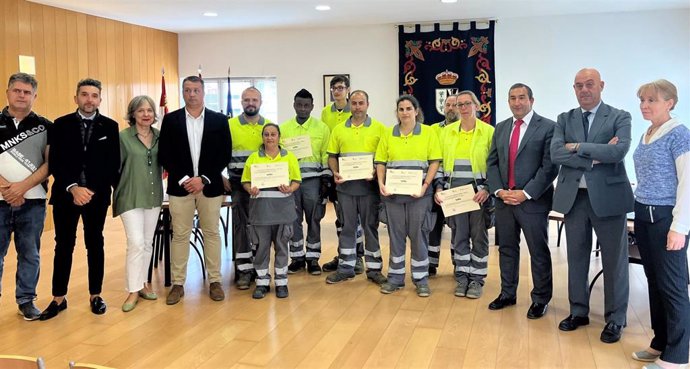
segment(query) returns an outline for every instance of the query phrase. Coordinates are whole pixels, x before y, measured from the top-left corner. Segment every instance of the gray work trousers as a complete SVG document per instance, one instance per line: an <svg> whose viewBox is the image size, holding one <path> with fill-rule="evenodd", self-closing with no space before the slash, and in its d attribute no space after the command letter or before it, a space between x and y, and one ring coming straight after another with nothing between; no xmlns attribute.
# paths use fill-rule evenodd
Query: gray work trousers
<svg viewBox="0 0 690 369"><path fill-rule="evenodd" d="M288 246L288 242L292 235L292 224L282 224L280 225L254 225L250 227L254 237L253 243L257 244L256 253L254 257L253 266L257 273L256 282L256 286L269 286L271 279L271 274L269 273L270 255L271 244L274 244L275 254L274 264L275 280L275 286L287 286Z"/></svg>
<svg viewBox="0 0 690 369"><path fill-rule="evenodd" d="M296 205L297 218L294 224L294 233L289 245L290 253L290 257L294 260L319 260L321 253L321 221L325 214L326 199L321 200L319 192L321 184L321 179L317 177L303 180L298 190L294 192L295 205ZM306 253L304 248L305 242L304 237L303 222L305 218L307 226L306 245Z"/></svg>
<svg viewBox="0 0 690 369"><path fill-rule="evenodd" d="M388 230L390 242L388 282L397 285L404 285L406 267L405 263L406 241L410 238L411 264L411 272L413 284L428 284L428 268L429 262L428 251L422 234L430 231L431 203L429 196L402 203L391 201L384 201L388 224Z"/></svg>
<svg viewBox="0 0 690 369"><path fill-rule="evenodd" d="M483 211L484 210L480 209L466 213L458 214L447 218L448 225L451 229L451 245L454 252L455 272L456 281L464 280L475 281L483 285L488 269L488 256L489 252L488 237L488 232L485 226Z"/></svg>
<svg viewBox="0 0 690 369"><path fill-rule="evenodd" d="M339 257L338 272L348 275L354 275L354 268L357 256L356 249L356 236L358 219L360 220L364 235L365 245L364 255L368 274L372 272L381 271L382 263L378 232L378 211L380 199L378 194L373 194L358 196L353 196L338 191L338 201L343 223L342 232L340 236L338 249L339 253Z"/></svg>

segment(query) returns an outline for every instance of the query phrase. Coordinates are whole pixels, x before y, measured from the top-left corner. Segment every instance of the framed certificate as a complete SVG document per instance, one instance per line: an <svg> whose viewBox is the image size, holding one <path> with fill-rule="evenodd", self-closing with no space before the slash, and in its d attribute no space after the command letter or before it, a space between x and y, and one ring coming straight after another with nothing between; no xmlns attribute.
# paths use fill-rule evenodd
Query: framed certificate
<svg viewBox="0 0 690 369"><path fill-rule="evenodd" d="M341 156L338 158L339 166L339 172L342 178L346 181L352 180L367 179L373 178L373 154L366 154L368 155L348 156Z"/></svg>
<svg viewBox="0 0 690 369"><path fill-rule="evenodd" d="M386 169L385 184L387 192L400 195L419 195L421 191L422 186L423 170Z"/></svg>
<svg viewBox="0 0 690 369"><path fill-rule="evenodd" d="M480 205L473 200L475 193L472 183L467 185L462 186L439 192L438 195L443 202L441 204L444 216L447 217L480 209Z"/></svg>
<svg viewBox="0 0 690 369"><path fill-rule="evenodd" d="M286 149L291 152L299 159L313 156L310 138L310 136L306 135L297 136L288 138L283 138L283 143Z"/></svg>
<svg viewBox="0 0 690 369"><path fill-rule="evenodd" d="M277 187L283 184L288 186L290 182L289 179L288 162L280 162L276 163L251 164L251 186L256 187L260 189Z"/></svg>

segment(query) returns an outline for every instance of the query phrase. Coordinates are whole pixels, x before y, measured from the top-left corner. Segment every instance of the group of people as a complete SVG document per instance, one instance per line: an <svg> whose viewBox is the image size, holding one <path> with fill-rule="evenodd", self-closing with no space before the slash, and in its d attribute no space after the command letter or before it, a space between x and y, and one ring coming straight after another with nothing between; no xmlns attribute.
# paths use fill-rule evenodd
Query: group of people
<svg viewBox="0 0 690 369"><path fill-rule="evenodd" d="M494 127L478 119L479 99L469 90L447 97L444 107L445 121L426 126L418 100L410 95L400 96L396 103L397 124L387 127L367 114L370 96L363 90L351 91L347 77L335 76L330 85L334 100L323 109L320 120L312 116L314 97L304 88L294 96L295 117L278 126L260 115L261 92L252 86L241 93L242 114L232 119L204 107L204 80L193 75L182 80L184 107L162 117L161 131L152 126L159 119L152 98L138 95L129 102L126 118L130 126L118 133L118 123L100 114L101 83L90 78L78 82L75 98L77 110L55 120L54 124L31 110L38 93L35 77L18 72L8 79L7 104L0 118L0 256L5 257L13 232L18 255L16 301L25 320L51 319L67 308L66 296L79 217L84 223L91 311L103 315L107 307L100 295L103 278L103 228L112 193L113 215L121 217L127 237L125 313L134 309L140 299L158 299L147 280L153 237L163 198L163 169L166 173L173 234L171 249L172 286L165 301L171 306L183 299L191 230L195 213L204 236L204 256L211 300L224 301L220 261L219 213L225 193L231 193L236 288L246 291L254 281L253 299L266 297L273 279L277 298L288 297L288 275L304 270L315 276L327 271L326 283L339 284L363 273L387 295L405 287L407 239L410 246L410 275L418 297L430 296L429 277L437 273L443 224L450 226L456 297L480 298L488 271L488 229L492 224L489 210L495 201L495 225L499 248L501 292L487 307L496 311L516 304L521 231L529 248L533 283L527 318L538 319L546 314L553 292L551 255L548 246L548 215L551 209L564 214L567 241L569 316L559 323L559 330L571 331L589 323L588 275L593 229L600 244L604 274L605 324L600 340L607 343L618 342L625 324L628 299L628 213L635 211L635 231L648 283L654 338L648 348L632 354L635 359L650 362L646 368L674 368L687 364L690 339L687 258L690 207L676 205L689 202L690 131L669 114L679 100L675 86L664 79L643 85L637 93L643 118L652 122L633 154L638 182L634 196L623 161L631 145L631 114L601 102L604 82L596 69L581 69L575 76L573 87L579 106L558 116L556 123L533 112L533 89L519 82L511 86L507 96L512 116ZM39 268L39 244L45 218L48 175L54 178L50 201L53 206L56 239L51 303L42 313L34 305ZM471 185L480 209L444 217L441 207L443 190ZM329 199L335 204L338 256L321 267L321 223ZM395 194L385 183L390 170L421 171L419 193ZM287 177L280 185L266 188L252 182L252 172L267 164L287 167ZM370 177L353 179L340 170L341 159L354 157L372 162ZM390 241L388 268L385 276L377 226L386 222ZM271 245L275 249L273 277L269 269Z"/></svg>

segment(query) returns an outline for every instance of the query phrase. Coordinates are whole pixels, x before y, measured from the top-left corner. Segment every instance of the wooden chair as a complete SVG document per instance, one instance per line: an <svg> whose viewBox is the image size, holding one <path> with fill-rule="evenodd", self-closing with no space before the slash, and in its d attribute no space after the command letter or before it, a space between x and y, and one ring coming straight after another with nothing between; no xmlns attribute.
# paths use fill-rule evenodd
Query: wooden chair
<svg viewBox="0 0 690 369"><path fill-rule="evenodd" d="M116 369L114 368L108 367L94 364L80 363L76 363L72 361L70 362L69 363L69 368L72 369Z"/></svg>
<svg viewBox="0 0 690 369"><path fill-rule="evenodd" d="M39 357L31 357L15 355L0 355L0 368L5 369L46 369L45 364L43 358Z"/></svg>

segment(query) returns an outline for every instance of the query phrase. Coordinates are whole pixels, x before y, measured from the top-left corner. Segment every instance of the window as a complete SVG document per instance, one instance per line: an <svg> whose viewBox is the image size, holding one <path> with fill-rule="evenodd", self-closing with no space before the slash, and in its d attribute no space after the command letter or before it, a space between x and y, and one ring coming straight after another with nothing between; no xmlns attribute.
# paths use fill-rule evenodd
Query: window
<svg viewBox="0 0 690 369"><path fill-rule="evenodd" d="M272 121L277 122L278 115L277 108L277 82L275 77L231 77L231 94L233 117L242 113L241 98L242 91L251 86L256 87L262 93L262 105L260 110L260 114ZM227 106L228 84L227 78L204 78L205 92L205 106L209 109L227 114ZM185 105L180 92L180 107ZM179 84L182 86L182 79Z"/></svg>

